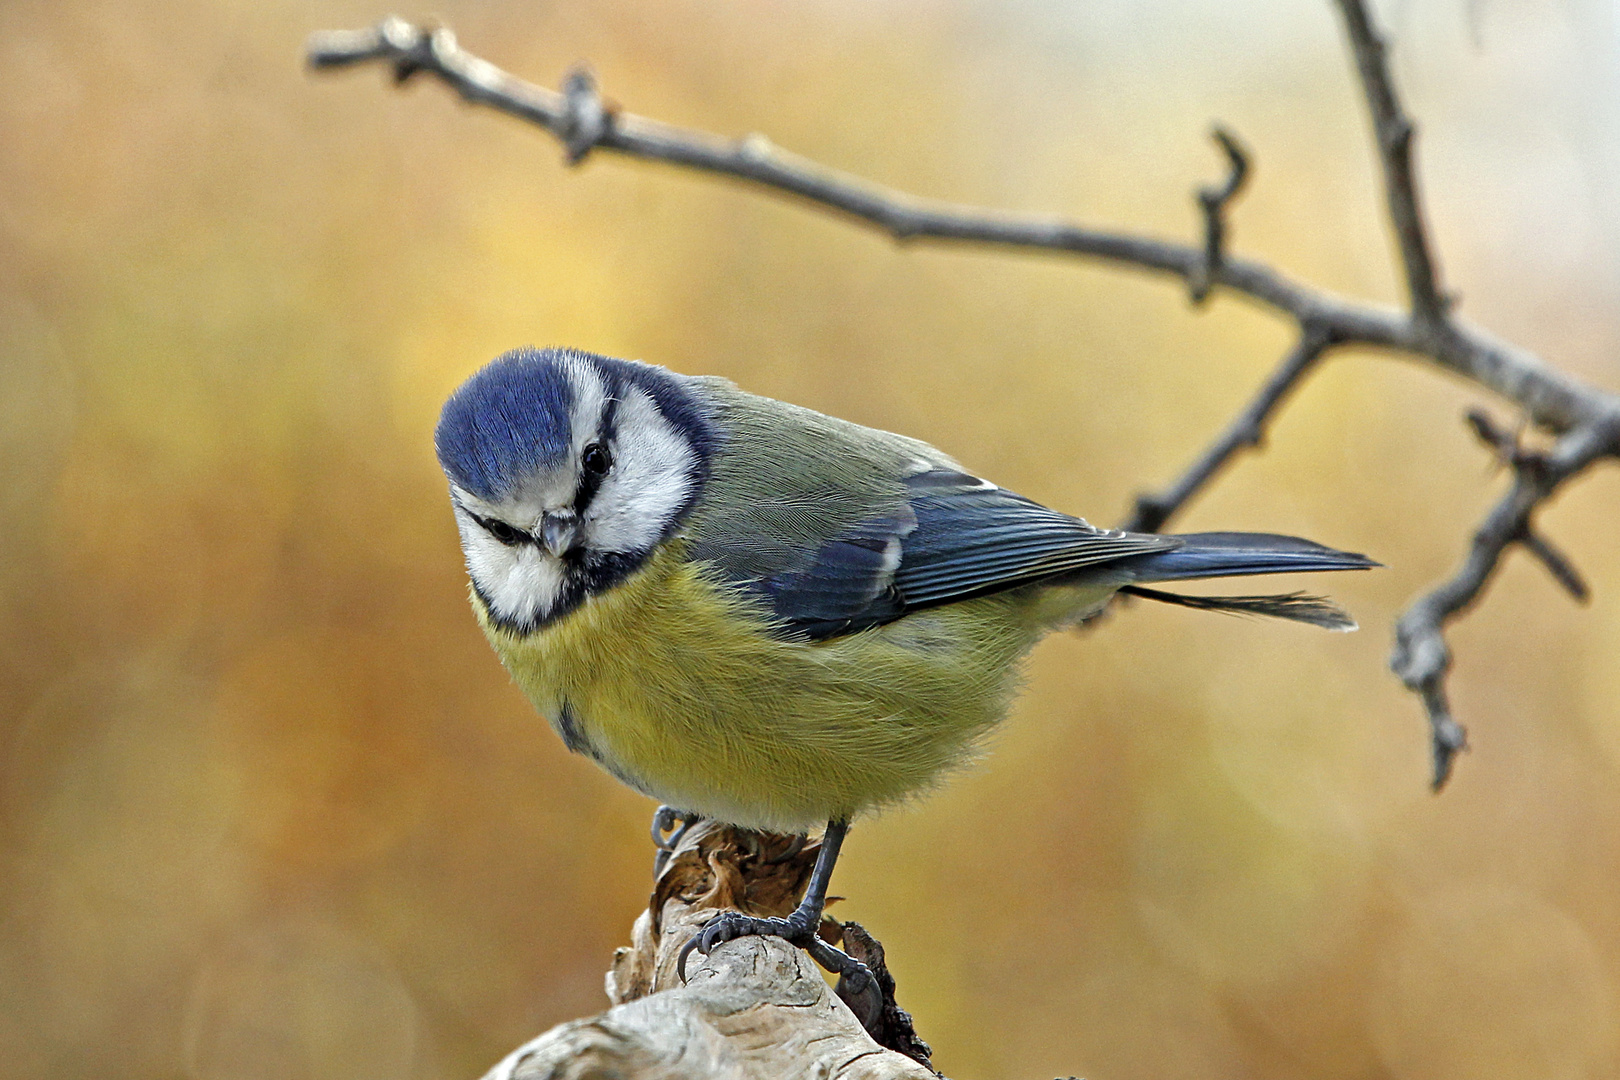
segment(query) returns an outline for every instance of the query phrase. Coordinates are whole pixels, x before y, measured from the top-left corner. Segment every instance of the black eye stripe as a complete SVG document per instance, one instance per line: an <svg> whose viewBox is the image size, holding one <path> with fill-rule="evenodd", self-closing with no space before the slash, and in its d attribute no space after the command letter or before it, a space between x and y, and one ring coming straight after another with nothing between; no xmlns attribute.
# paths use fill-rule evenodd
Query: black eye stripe
<svg viewBox="0 0 1620 1080"><path fill-rule="evenodd" d="M509 547L525 543L536 543L535 539L529 534L503 521L485 518L468 511L473 520L499 542Z"/></svg>
<svg viewBox="0 0 1620 1080"><path fill-rule="evenodd" d="M577 513L583 514L593 499L613 464L612 444L617 432L617 418L622 388L615 388L615 392L607 400L599 427L598 436L582 450L580 476L574 499L574 508ZM593 455L605 460L599 468L592 465Z"/></svg>

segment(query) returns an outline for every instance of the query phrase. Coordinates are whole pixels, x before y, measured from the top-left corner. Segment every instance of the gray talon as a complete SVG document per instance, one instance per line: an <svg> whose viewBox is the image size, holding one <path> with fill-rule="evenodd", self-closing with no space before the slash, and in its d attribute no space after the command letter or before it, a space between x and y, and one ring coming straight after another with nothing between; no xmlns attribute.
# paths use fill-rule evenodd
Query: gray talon
<svg viewBox="0 0 1620 1080"><path fill-rule="evenodd" d="M691 827L701 820L701 815L694 812L680 810L667 805L660 805L655 813L650 830L653 843L658 850L655 856L655 878L661 874L670 856Z"/></svg>

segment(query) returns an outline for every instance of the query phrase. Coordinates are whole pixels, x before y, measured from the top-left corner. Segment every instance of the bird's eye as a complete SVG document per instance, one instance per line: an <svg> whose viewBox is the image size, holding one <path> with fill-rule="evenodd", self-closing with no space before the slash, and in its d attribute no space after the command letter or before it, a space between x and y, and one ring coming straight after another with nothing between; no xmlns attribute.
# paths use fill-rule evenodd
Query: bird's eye
<svg viewBox="0 0 1620 1080"><path fill-rule="evenodd" d="M527 537L524 533L507 523L496 519L478 519L480 524L496 539L504 545L512 546L524 541Z"/></svg>
<svg viewBox="0 0 1620 1080"><path fill-rule="evenodd" d="M597 442L587 445L583 452L581 460L582 466L587 473L598 477L603 476L612 468L613 462L612 455L602 443Z"/></svg>

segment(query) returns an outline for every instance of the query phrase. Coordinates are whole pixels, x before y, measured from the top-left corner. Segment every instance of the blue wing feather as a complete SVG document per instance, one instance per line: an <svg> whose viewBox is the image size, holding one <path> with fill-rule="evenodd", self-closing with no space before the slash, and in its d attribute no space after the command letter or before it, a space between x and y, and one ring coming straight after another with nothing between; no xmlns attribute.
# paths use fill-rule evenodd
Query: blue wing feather
<svg viewBox="0 0 1620 1080"><path fill-rule="evenodd" d="M918 521L916 532L908 539L895 583L910 606L926 606L1002 589L1132 555L1163 551L1179 546L1179 541L1148 535L1104 530L964 474L933 472L914 479L912 505Z"/></svg>
<svg viewBox="0 0 1620 1080"><path fill-rule="evenodd" d="M897 513L865 522L820 546L811 565L803 570L778 573L760 581L757 588L769 598L774 609L795 631L819 639L899 618L906 610L893 585L894 573L901 560L904 540L918 525L909 507L902 507Z"/></svg>
<svg viewBox="0 0 1620 1080"><path fill-rule="evenodd" d="M1175 548L1182 542L1170 538L1103 530L963 473L932 469L906 480L906 501L896 512L871 519L824 542L808 567L746 583L766 597L788 631L819 640L887 623L918 609L1003 590L1098 563Z"/></svg>

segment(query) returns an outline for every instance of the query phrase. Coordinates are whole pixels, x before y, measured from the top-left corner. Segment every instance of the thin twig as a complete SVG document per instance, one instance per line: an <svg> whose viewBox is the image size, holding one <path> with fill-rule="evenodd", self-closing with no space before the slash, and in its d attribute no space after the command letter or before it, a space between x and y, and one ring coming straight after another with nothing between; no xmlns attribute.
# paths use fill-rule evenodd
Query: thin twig
<svg viewBox="0 0 1620 1080"><path fill-rule="evenodd" d="M1265 426L1280 403L1333 343L1331 332L1315 324L1307 324L1296 343L1247 407L1190 468L1164 493L1138 495L1133 515L1120 527L1129 531L1156 532L1220 471L1237 452L1244 448L1256 448L1262 444Z"/></svg>
<svg viewBox="0 0 1620 1080"><path fill-rule="evenodd" d="M1484 409L1472 408L1465 413L1465 421L1481 441L1492 450L1498 462L1502 464L1513 465L1521 451L1519 443L1521 433L1503 428Z"/></svg>
<svg viewBox="0 0 1620 1080"><path fill-rule="evenodd" d="M1545 455L1514 450L1514 484L1475 531L1467 558L1454 576L1414 602L1396 624L1396 647L1389 666L1408 688L1423 696L1432 728L1434 760L1433 786L1438 791L1448 779L1455 754L1466 745L1465 733L1450 712L1444 683L1452 658L1443 633L1445 624L1468 609L1479 598L1509 547L1532 535L1530 522L1534 512L1563 482L1603 456L1613 456L1620 448L1620 428L1593 426L1568 433Z"/></svg>
<svg viewBox="0 0 1620 1080"><path fill-rule="evenodd" d="M1584 604L1590 600L1590 590L1582 575L1567 556L1546 538L1535 531L1527 524L1525 531L1518 539L1518 543L1530 554L1538 560L1559 585L1578 603Z"/></svg>
<svg viewBox="0 0 1620 1080"><path fill-rule="evenodd" d="M1480 440L1491 449L1497 461L1518 470L1542 470L1546 468L1546 454L1521 445L1522 430L1510 430L1499 425L1483 409L1470 409L1465 416L1466 421ZM1513 539L1539 561L1554 579L1579 603L1585 603L1590 597L1589 589L1583 577L1568 558L1549 540L1535 531L1527 519L1521 534Z"/></svg>
<svg viewBox="0 0 1620 1080"><path fill-rule="evenodd" d="M1430 252L1412 161L1414 126L1401 107L1387 65L1387 45L1373 25L1363 0L1336 0L1343 17L1369 109L1383 171L1389 215L1396 235L1413 315L1420 328L1433 330L1444 322L1449 304L1440 290L1435 262Z"/></svg>
<svg viewBox="0 0 1620 1080"><path fill-rule="evenodd" d="M1223 151L1228 161L1229 172L1225 181L1218 187L1204 187L1198 191L1197 198L1204 220L1205 228L1204 263L1189 280L1189 295L1194 304L1199 306L1206 300L1219 273L1224 259L1226 227L1225 210L1241 191L1249 173L1249 156L1234 135L1217 125L1211 132L1212 138Z"/></svg>

